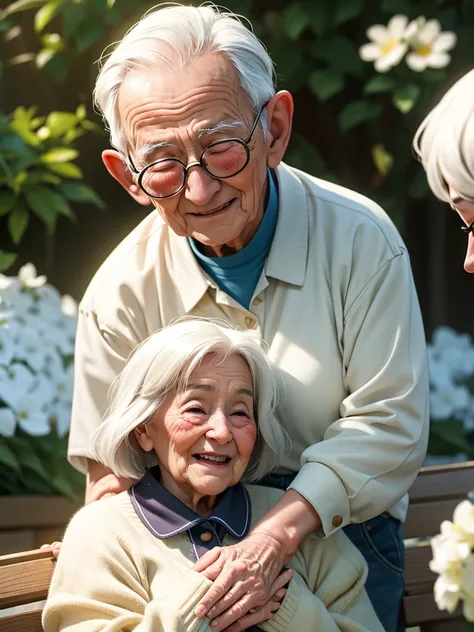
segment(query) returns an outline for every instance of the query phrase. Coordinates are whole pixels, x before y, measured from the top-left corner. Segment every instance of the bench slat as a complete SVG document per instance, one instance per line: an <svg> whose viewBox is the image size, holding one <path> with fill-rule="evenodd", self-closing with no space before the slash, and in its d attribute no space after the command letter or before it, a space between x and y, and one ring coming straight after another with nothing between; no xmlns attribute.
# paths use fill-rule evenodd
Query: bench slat
<svg viewBox="0 0 474 632"><path fill-rule="evenodd" d="M466 497L464 496L458 499L422 503L411 505L408 512L406 521L403 527L403 538L411 538L437 535L440 531L440 525L443 520L452 520L454 510L459 503ZM474 487L474 479L470 485Z"/></svg>
<svg viewBox="0 0 474 632"><path fill-rule="evenodd" d="M28 561L17 562L10 565L6 565L0 566L0 608L6 608L42 600L46 598L54 567L54 560L51 555L45 559L32 559Z"/></svg>
<svg viewBox="0 0 474 632"><path fill-rule="evenodd" d="M2 618L0 618L0 628L2 632L44 632L41 623L41 618L42 610L35 610L28 612L14 615Z"/></svg>
<svg viewBox="0 0 474 632"><path fill-rule="evenodd" d="M428 542L405 550L405 591L406 595L410 596L422 593L432 593L433 585L438 576L430 570L428 564L432 557L432 550Z"/></svg>
<svg viewBox="0 0 474 632"><path fill-rule="evenodd" d="M466 623L462 616L461 609L458 609L455 613L451 614L446 611L440 611L437 607L432 593L420 595L410 596L404 598L405 623L407 627L418 626L423 626L423 624L429 624L442 621L448 619L458 619L464 627L461 628L464 632Z"/></svg>
<svg viewBox="0 0 474 632"><path fill-rule="evenodd" d="M453 498L464 499L469 491L474 488L474 462L470 462L423 468L423 469L415 480L409 493L411 505L431 501L448 500Z"/></svg>

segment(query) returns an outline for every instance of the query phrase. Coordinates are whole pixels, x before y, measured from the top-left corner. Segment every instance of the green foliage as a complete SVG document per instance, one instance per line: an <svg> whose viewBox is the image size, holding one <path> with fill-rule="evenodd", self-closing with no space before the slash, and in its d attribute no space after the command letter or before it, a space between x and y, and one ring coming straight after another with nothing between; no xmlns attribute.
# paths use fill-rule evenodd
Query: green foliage
<svg viewBox="0 0 474 632"><path fill-rule="evenodd" d="M46 495L59 494L64 495L76 501L82 501L85 483L84 476L78 472L70 465L65 457L67 449L67 437L60 437L54 429L45 437L33 437L17 429L15 436L11 437L0 436L0 495L42 494Z"/></svg>
<svg viewBox="0 0 474 632"><path fill-rule="evenodd" d="M89 203L103 209L104 204L97 194L85 184L71 184L69 180L82 178L82 172L74 162L80 154L73 146L74 141L87 132L91 124L85 117L85 110L81 105L75 113L65 112L51 112L46 117L38 116L35 106L28 109L17 107L10 117L0 116L0 164L3 168L0 174L0 216L6 216L8 231L14 245L18 245L28 226L31 212L39 217L45 225L48 234L53 235L59 216L64 216L71 220L75 220L75 214L70 205L70 201L77 203ZM4 269L8 262L13 262L13 258L1 252L0 267Z"/></svg>

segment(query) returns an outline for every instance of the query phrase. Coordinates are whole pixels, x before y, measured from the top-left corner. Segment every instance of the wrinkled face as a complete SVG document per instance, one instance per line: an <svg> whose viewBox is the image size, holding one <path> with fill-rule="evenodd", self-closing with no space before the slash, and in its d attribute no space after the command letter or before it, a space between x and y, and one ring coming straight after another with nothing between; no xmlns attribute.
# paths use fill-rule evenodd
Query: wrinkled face
<svg viewBox="0 0 474 632"><path fill-rule="evenodd" d="M463 222L466 226L470 226L474 221L474 202L463 199L457 191L453 187L449 187L449 191L452 201L452 207L455 212L457 212ZM464 264L464 269L469 273L474 273L474 236L472 230L467 236L468 241L466 254Z"/></svg>
<svg viewBox="0 0 474 632"><path fill-rule="evenodd" d="M161 158L177 158L187 165L199 159L202 151L212 142L229 137L247 138L256 116L240 86L238 76L231 63L218 53L199 56L189 67L173 69L165 65L158 68L142 69L127 76L120 90L118 106L133 163L138 170ZM248 243L254 234L263 216L267 183L267 159L270 136L265 141L262 128L258 125L249 147L251 151L249 164L241 173L224 180L215 179L197 165L189 170L185 189L171 198L151 200L167 224L179 235L191 236L206 246L217 248L226 244L239 249Z"/></svg>
<svg viewBox="0 0 474 632"><path fill-rule="evenodd" d="M158 458L164 487L194 509L201 508L203 502L209 509L214 503L217 495L239 482L247 466L255 444L257 430L254 415L253 383L248 365L241 355L234 355L219 363L214 355L208 355L192 374L185 391L170 394L152 421L145 425L146 434L137 437L144 450L154 450Z"/></svg>

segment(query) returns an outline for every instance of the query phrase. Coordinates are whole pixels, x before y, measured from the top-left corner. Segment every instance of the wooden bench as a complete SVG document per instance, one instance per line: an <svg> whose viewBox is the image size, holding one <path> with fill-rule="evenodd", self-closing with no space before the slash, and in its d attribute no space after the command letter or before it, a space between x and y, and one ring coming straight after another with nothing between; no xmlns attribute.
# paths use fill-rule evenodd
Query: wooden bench
<svg viewBox="0 0 474 632"><path fill-rule="evenodd" d="M455 507L474 487L474 462L460 464L423 468L410 491L410 507L404 531L405 538L427 538L437 534L442 520L451 519ZM406 592L403 605L402 619L407 627L420 626L422 632L464 632L465 622L459 609L454 615L438 611L433 596L433 586L436 576L429 569L428 564L431 557L431 548L428 539L406 549L405 558ZM30 551L0 557L0 618L2 609L45 600L54 567L54 559L48 551ZM30 612L14 614L0 619L0 632L41 632L41 605Z"/></svg>

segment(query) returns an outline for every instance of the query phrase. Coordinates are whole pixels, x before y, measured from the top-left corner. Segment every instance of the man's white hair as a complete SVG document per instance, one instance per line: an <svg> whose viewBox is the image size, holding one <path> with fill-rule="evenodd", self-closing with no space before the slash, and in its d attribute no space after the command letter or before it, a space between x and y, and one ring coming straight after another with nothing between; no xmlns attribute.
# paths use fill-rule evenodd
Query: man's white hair
<svg viewBox="0 0 474 632"><path fill-rule="evenodd" d="M239 16L210 4L197 7L167 4L159 6L145 14L140 21L131 28L109 56L102 55L104 61L97 79L94 91L94 103L102 114L110 131L111 144L122 153L126 153L126 142L118 111L118 98L120 87L129 72L142 68L157 67L160 63L175 64L185 67L197 56L208 53L222 53L232 63L238 74L241 86L255 112L275 94L275 71L271 60L265 48L249 28L244 25ZM166 55L166 48L174 53L171 60ZM265 116L260 121L265 130Z"/></svg>
<svg viewBox="0 0 474 632"><path fill-rule="evenodd" d="M466 200L474 200L474 70L469 72L455 83L423 121L416 133L413 143L414 149L426 172L431 191L442 201L450 202L449 184Z"/></svg>
<svg viewBox="0 0 474 632"><path fill-rule="evenodd" d="M149 455L142 450L132 432L138 425L152 421L168 395L184 390L192 372L208 354L212 354L218 363L233 355L241 355L249 366L253 384L257 433L256 443L243 479L249 481L259 480L276 467L279 456L289 448L286 434L275 417L275 411L278 400L278 389L272 364L256 339L250 334L238 331L209 320L202 319L185 319L156 332L137 347L128 360L124 368L112 385L111 405L104 419L94 435L91 459L103 464L118 476L139 479L144 475L148 467L157 463L156 455Z"/></svg>

